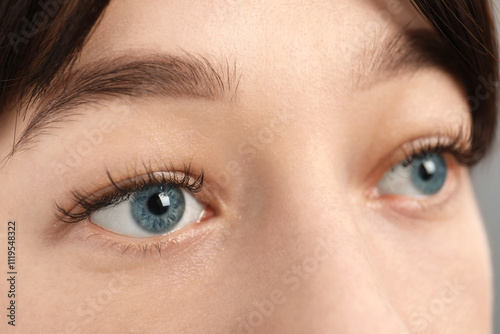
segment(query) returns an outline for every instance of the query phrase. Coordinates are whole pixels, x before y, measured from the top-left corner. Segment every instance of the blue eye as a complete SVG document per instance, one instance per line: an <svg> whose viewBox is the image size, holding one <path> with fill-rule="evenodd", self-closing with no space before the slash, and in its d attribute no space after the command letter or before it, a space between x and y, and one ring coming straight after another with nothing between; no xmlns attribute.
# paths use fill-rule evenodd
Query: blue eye
<svg viewBox="0 0 500 334"><path fill-rule="evenodd" d="M179 189L168 186L157 186L145 189L136 193L130 206L131 211L134 218L138 225L145 230L152 233L165 233L181 220L185 209L185 200L182 192Z"/></svg>
<svg viewBox="0 0 500 334"><path fill-rule="evenodd" d="M420 197L433 195L439 192L444 185L447 177L448 167L444 159L439 155L435 153L427 153L420 157L416 157L409 163L403 162L397 165L385 174L377 186L381 194L388 194L410 196Z"/></svg>
<svg viewBox="0 0 500 334"><path fill-rule="evenodd" d="M90 219L93 223L113 232L124 235L134 237L145 237L166 234L181 228L200 219L204 210L203 205L196 200L188 191L168 184L151 186L134 193L126 200L116 205L110 206L96 211L90 215Z"/></svg>

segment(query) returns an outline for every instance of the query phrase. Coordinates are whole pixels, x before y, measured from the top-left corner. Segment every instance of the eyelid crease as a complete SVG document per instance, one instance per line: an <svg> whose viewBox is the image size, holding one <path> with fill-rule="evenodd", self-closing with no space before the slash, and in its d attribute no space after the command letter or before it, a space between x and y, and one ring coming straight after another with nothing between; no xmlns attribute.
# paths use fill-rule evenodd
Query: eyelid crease
<svg viewBox="0 0 500 334"><path fill-rule="evenodd" d="M60 221L66 223L77 223L88 218L92 212L105 207L118 204L128 199L133 193L146 187L154 185L167 184L175 186L189 191L193 193L198 193L203 189L204 177L204 170L201 168L199 173L195 174L192 170L191 163L183 165L183 169L180 173L171 165L162 164L159 171L154 171L151 166L143 163L144 173L134 170L133 174L122 181L116 181L108 169L106 172L110 185L92 193L79 191L72 191L68 199L73 203L73 208L69 210L65 209L62 205L56 203L54 209L54 215ZM103 190L112 187L113 191ZM75 212L76 207L80 209Z"/></svg>

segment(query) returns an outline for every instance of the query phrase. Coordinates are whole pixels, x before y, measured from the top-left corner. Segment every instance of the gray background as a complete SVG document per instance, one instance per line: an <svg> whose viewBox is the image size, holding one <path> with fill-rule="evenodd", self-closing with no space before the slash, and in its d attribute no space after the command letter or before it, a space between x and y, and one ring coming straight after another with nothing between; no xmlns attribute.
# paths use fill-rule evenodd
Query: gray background
<svg viewBox="0 0 500 334"><path fill-rule="evenodd" d="M500 333L500 140L498 133L497 138L493 152L489 156L476 167L473 168L472 173L476 194L486 226L487 231L492 251L492 256L494 269L495 293L499 298L495 298L495 311L494 315L495 321L495 329L494 333Z"/></svg>
<svg viewBox="0 0 500 334"><path fill-rule="evenodd" d="M479 204L486 226L492 251L492 255L494 268L495 293L499 298L495 298L495 311L494 315L495 321L495 329L494 333L500 333L500 131L499 131L493 152L479 165L472 170L472 175L475 189ZM498 22L500 18L500 0L494 0L492 4L496 7L494 10L497 17L497 31L498 29Z"/></svg>

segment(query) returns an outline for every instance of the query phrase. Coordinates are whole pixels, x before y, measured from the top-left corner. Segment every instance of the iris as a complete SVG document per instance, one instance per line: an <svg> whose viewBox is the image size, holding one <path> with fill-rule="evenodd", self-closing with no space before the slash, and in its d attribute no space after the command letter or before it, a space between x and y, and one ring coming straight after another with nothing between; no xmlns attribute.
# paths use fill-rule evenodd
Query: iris
<svg viewBox="0 0 500 334"><path fill-rule="evenodd" d="M132 216L138 225L147 232L156 233L165 233L174 228L181 219L185 211L186 203L183 193L179 188L168 185L158 185L149 187L135 193L132 199L130 207L132 212Z"/></svg>
<svg viewBox="0 0 500 334"><path fill-rule="evenodd" d="M445 183L447 174L447 167L443 158L435 153L429 153L422 157L416 158L411 162L411 180L415 187L422 193L426 195L431 195L439 192Z"/></svg>

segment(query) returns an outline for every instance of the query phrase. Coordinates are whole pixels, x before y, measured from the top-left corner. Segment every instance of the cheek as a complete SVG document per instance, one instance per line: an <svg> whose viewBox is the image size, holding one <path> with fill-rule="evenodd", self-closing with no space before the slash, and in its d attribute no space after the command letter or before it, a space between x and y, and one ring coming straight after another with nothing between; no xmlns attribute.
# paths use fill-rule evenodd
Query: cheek
<svg viewBox="0 0 500 334"><path fill-rule="evenodd" d="M490 256L483 227L468 181L466 181L457 207L449 217L434 221L418 222L422 225L410 225L403 221L388 221L384 219L365 218L367 248L378 278L394 307L404 318L411 333L416 332L446 331L452 333L489 332L489 320L491 316L492 290Z"/></svg>

